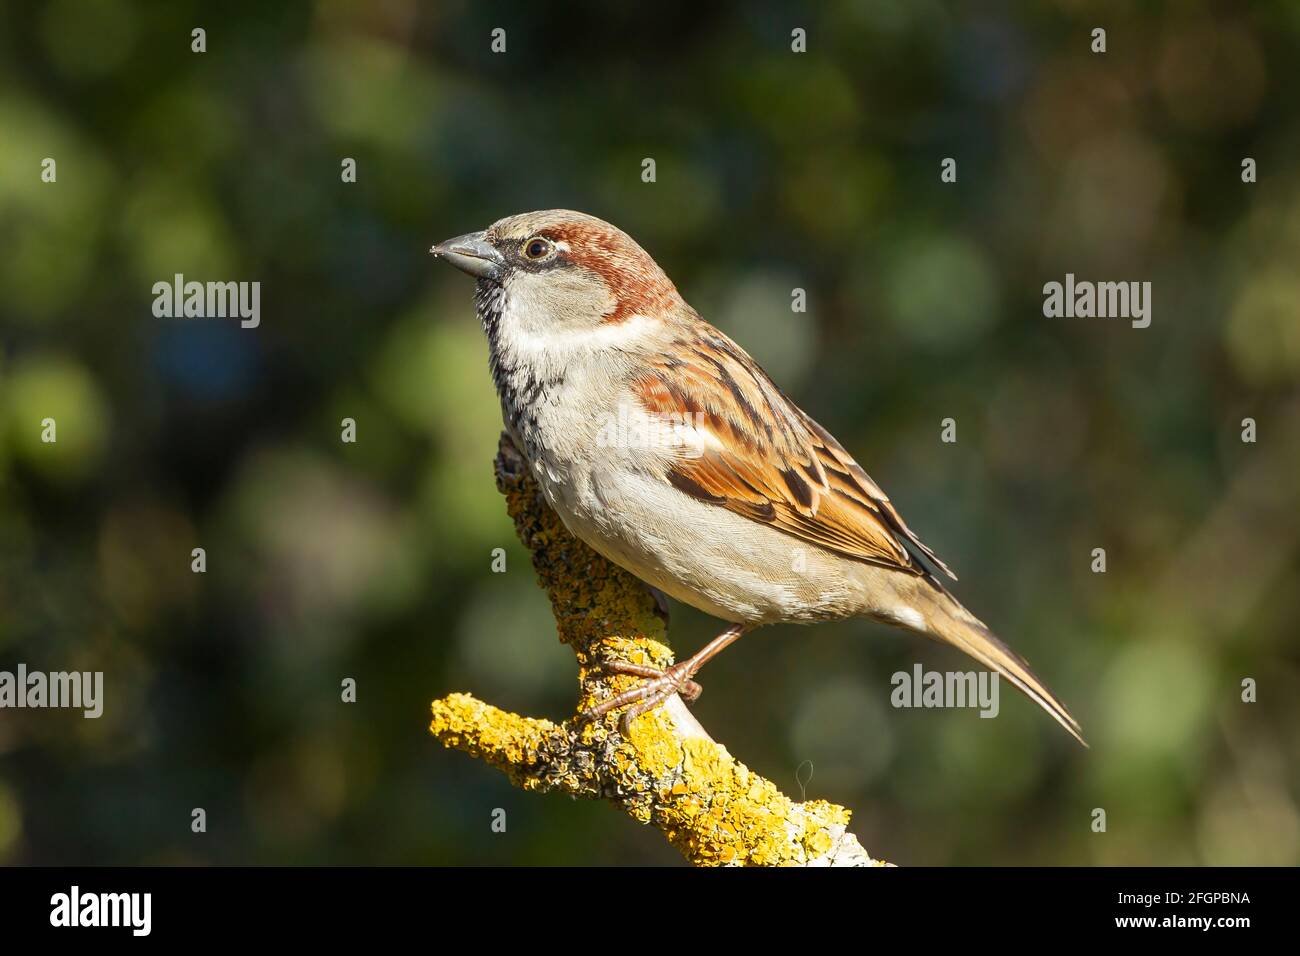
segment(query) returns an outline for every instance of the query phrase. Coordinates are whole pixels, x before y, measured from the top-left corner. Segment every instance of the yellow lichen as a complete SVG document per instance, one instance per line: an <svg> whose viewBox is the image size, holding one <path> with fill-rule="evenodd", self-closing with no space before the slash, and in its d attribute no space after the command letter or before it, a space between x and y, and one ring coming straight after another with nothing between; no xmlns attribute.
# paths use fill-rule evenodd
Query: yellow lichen
<svg viewBox="0 0 1300 956"><path fill-rule="evenodd" d="M659 710L632 722L627 738L635 755L635 764L642 771L655 779L661 779L682 762L682 747L667 717Z"/></svg>
<svg viewBox="0 0 1300 956"><path fill-rule="evenodd" d="M610 798L635 820L652 823L695 865L797 865L825 857L847 838L858 851L852 862L872 862L845 831L850 811L823 800L793 804L775 785L735 760L723 746L701 736L680 737L671 718L661 708L635 719L623 737L615 714L589 721L580 712L634 685L635 679L602 671L600 661L616 659L663 668L673 663L663 620L655 614L654 599L641 583L570 536L543 498L505 436L496 466L498 482L521 541L531 550L538 580L550 599L561 641L572 647L579 664L579 712L562 724L508 713L462 693L433 702L430 732L444 744L476 756L505 771L513 784L529 791L557 790L575 795Z"/></svg>

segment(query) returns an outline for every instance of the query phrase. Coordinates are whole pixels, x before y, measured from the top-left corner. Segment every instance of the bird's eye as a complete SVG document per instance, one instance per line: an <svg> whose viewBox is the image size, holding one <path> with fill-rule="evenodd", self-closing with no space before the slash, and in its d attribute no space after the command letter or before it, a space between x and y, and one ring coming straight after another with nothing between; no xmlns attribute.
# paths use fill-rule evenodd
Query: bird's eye
<svg viewBox="0 0 1300 956"><path fill-rule="evenodd" d="M535 237L525 242L523 249L523 253L526 258L533 260L539 260L545 258L552 250L552 244L544 238L540 237Z"/></svg>

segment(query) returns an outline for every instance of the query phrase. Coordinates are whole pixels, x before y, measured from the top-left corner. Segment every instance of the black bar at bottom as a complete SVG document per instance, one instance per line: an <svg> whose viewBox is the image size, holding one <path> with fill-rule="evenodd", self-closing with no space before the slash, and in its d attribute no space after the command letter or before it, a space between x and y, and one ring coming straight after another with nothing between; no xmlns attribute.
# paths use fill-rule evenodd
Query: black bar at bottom
<svg viewBox="0 0 1300 956"><path fill-rule="evenodd" d="M210 943L276 940L333 946L349 940L370 941L402 934L434 948L472 934L498 945L509 934L531 939L570 932L573 945L595 945L592 920L608 922L605 944L622 937L644 944L665 927L685 918L693 928L764 932L776 919L817 948L816 935L833 924L867 942L875 935L914 934L928 943L950 937L976 942L982 933L1004 940L1042 932L1067 941L1096 938L1183 939L1194 935L1228 944L1260 929L1277 933L1289 925L1282 909L1294 900L1294 869L893 869L837 872L649 870L293 868L0 868L0 925L7 943L36 936L93 943L115 937Z"/></svg>

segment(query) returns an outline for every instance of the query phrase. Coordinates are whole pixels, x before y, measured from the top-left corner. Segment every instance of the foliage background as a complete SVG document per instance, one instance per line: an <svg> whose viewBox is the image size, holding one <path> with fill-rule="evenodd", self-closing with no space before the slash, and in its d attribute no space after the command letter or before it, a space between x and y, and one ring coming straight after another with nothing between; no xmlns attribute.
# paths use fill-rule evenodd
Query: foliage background
<svg viewBox="0 0 1300 956"><path fill-rule="evenodd" d="M463 689L522 712L560 716L572 706L575 676L490 477L500 420L466 278L428 259L430 244L522 210L565 205L624 226L660 261L692 303L740 342L862 461L920 533L963 576L957 593L1026 655L1081 719L1094 747L1087 753L1010 689L997 719L889 707L890 674L913 667L966 668L960 656L866 622L758 631L709 667L697 712L737 756L797 794L796 768L812 761L807 793L850 805L864 846L902 864L1300 863L1298 576L1300 384L1300 6L1289 3L938 3L931 0L725 5L414 3L199 4L56 0L0 6L0 668L105 670L106 713L0 711L0 861L11 863L675 863L660 836L598 806L521 795L481 764L437 746L425 733L429 699ZM262 324L154 318L151 285L173 276L262 282ZM1042 285L1064 277L1154 282L1154 324L1042 317ZM700 647L717 623L676 607L672 635L680 651ZM939 183L942 157L958 158L958 184ZM1088 51L1093 26L1108 29L1108 53ZM358 444L339 443L342 417L357 419ZM940 419L958 420L958 443L939 443ZM488 572L494 547L508 549L509 573ZM1259 183L1241 183L1242 156L1258 160ZM190 833L191 808L207 809L208 834ZM359 182L340 182L341 158L357 158ZM38 440L44 416L57 418L58 444ZM1108 573L1089 572L1092 548L1107 548ZM1259 681L1259 703L1240 702L1242 678ZM207 29L207 54L189 52L192 27ZM1243 416L1259 421L1256 445L1239 440ZM808 289L808 314L789 310L794 286ZM340 703L342 678L358 680L359 702ZM202 545L209 571L191 574L189 549ZM808 53L790 52L793 27L808 30ZM1108 833L1091 833L1092 808L1107 809ZM507 54L489 52L495 26L507 29ZM38 177L45 156L57 158L57 185ZM657 183L639 180L645 156L657 159ZM508 811L505 835L488 827L496 807Z"/></svg>

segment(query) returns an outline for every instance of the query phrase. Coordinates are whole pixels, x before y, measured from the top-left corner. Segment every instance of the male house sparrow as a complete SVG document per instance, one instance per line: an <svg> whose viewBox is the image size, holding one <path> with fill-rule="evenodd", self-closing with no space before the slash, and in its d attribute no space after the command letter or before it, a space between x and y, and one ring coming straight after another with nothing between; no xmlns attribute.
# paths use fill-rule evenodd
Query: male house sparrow
<svg viewBox="0 0 1300 956"><path fill-rule="evenodd" d="M831 435L791 401L741 347L700 317L650 256L624 232L597 218L561 209L507 216L485 230L441 242L430 251L477 279L476 308L489 341L490 363L508 431L528 461L547 500L575 536L654 587L731 625L694 656L662 670L619 661L605 666L646 680L592 709L595 717L625 706L627 722L677 692L690 701L701 691L692 679L701 666L749 629L775 622L806 623L862 616L910 629L955 646L1004 676L1083 742L1077 721L1026 665L945 589L936 572L956 576L917 538L878 486Z"/></svg>

